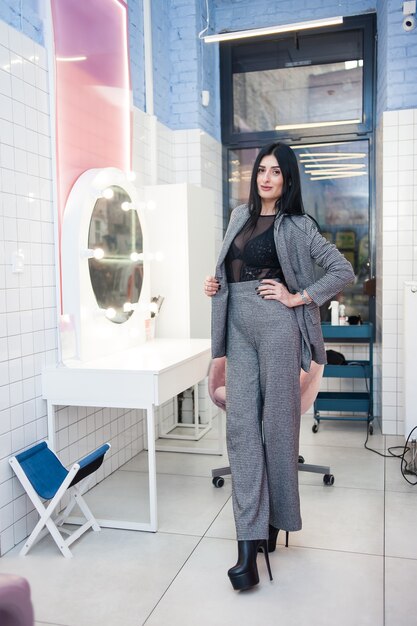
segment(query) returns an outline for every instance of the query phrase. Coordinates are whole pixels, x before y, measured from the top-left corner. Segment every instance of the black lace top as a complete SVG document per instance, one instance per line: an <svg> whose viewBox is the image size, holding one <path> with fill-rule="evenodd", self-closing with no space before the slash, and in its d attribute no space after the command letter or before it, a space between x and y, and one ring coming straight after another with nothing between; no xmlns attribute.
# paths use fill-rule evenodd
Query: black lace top
<svg viewBox="0 0 417 626"><path fill-rule="evenodd" d="M225 260L226 265L227 279L229 283L273 278L281 282L285 282L277 254L274 239L274 225L275 215L260 215L255 227L247 223L233 241L230 247Z"/></svg>

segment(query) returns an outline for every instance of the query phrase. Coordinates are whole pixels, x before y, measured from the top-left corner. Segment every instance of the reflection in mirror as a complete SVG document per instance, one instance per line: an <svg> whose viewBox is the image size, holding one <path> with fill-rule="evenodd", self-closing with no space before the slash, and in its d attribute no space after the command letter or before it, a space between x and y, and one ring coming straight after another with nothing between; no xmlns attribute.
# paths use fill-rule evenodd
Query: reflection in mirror
<svg viewBox="0 0 417 626"><path fill-rule="evenodd" d="M125 190L118 186L111 186L103 192L103 197L98 198L95 204L90 223L88 238L88 248L95 251L94 256L88 260L91 282L99 308L106 310L106 315L113 323L122 323L128 320L139 300L143 281L143 244L142 231L137 212L131 203L131 199Z"/></svg>

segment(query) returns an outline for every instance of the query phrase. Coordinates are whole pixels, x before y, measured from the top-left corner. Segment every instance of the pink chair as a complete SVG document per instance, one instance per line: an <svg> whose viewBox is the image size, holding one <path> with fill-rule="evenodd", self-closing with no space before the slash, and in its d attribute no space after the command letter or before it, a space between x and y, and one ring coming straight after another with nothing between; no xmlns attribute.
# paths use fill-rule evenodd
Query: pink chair
<svg viewBox="0 0 417 626"><path fill-rule="evenodd" d="M213 403L224 411L226 410L226 357L212 359L210 366L208 376L208 389L210 397ZM312 361L309 373L307 373L302 370L300 376L301 398L301 414L304 414L313 404L319 390L323 373L324 367ZM330 473L330 466L322 466L305 464L303 456L299 456L298 470L302 471L323 474L323 481L325 485L334 485L334 475ZM230 467L212 469L212 482L215 487L222 487L224 484L224 476L230 474Z"/></svg>
<svg viewBox="0 0 417 626"><path fill-rule="evenodd" d="M1 626L34 626L34 614L32 604L29 584L25 578L19 576L8 574L0 574L0 622Z"/></svg>

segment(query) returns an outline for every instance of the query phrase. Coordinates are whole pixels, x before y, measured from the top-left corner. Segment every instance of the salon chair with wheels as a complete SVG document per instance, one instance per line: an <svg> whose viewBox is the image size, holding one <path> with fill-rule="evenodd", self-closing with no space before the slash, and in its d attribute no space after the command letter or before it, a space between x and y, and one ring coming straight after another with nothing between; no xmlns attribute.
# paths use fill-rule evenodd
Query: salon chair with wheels
<svg viewBox="0 0 417 626"><path fill-rule="evenodd" d="M210 366L208 377L208 388L210 397L213 403L226 412L226 357L212 359ZM307 412L313 404L319 389L323 373L324 366L316 363L312 361L309 373L305 373L302 369L300 375L301 399L301 415ZM298 467L299 471L322 474L324 484L330 486L334 484L334 475L332 474L329 466L323 466L306 464L303 457L299 456ZM231 474L230 467L217 468L212 470L212 482L215 487L219 488L224 485L224 477Z"/></svg>

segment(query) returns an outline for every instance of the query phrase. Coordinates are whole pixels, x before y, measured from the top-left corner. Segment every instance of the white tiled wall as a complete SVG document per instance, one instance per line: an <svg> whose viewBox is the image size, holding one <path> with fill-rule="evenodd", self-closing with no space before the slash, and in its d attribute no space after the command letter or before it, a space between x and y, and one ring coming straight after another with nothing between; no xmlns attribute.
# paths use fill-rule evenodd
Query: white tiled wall
<svg viewBox="0 0 417 626"><path fill-rule="evenodd" d="M378 309L378 326L381 343L380 377L381 383L381 400L383 431L387 434L404 434L403 405L403 309L402 302L404 281L417 280L417 110L385 111L377 139L380 147L378 170L377 252L379 260L378 271L379 276L377 297Z"/></svg>
<svg viewBox="0 0 417 626"><path fill-rule="evenodd" d="M216 245L218 249L223 238L222 177L222 145L205 132L198 129L191 130L179 130L174 132L175 182L187 182L205 187L214 191L215 201L214 211L216 218Z"/></svg>
<svg viewBox="0 0 417 626"><path fill-rule="evenodd" d="M56 361L56 325L53 215L51 193L51 161L49 125L49 103L46 58L44 49L1 22L0 37L0 169L1 173L0 202L0 486L1 554L26 536L27 530L34 522L34 515L27 515L30 508L8 465L8 459L11 454L47 436L46 407L41 398L40 376L43 365ZM24 252L24 272L19 274L12 272L12 259L17 250Z"/></svg>
<svg viewBox="0 0 417 626"><path fill-rule="evenodd" d="M222 222L222 145L205 132L198 129L178 130L173 132L174 139L173 152L175 167L175 182L179 183L186 182L211 189L214 193L214 205L213 209L216 220L216 246L218 250L223 237ZM213 412L217 413L217 409L212 404L209 398L206 380L199 384L199 413L202 421L208 421L209 414ZM215 269L213 266L213 274Z"/></svg>

